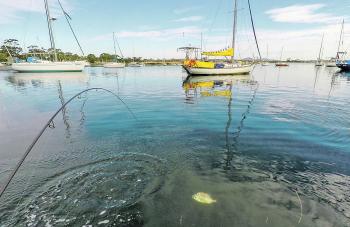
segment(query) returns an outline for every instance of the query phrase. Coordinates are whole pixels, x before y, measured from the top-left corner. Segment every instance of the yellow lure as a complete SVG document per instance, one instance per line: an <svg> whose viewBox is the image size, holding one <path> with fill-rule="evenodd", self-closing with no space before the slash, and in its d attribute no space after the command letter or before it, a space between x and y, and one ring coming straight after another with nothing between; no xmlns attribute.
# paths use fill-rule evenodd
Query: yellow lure
<svg viewBox="0 0 350 227"><path fill-rule="evenodd" d="M195 194L192 197L194 200L200 203L205 204L211 204L217 202L217 201L212 198L209 194L203 192L199 192Z"/></svg>

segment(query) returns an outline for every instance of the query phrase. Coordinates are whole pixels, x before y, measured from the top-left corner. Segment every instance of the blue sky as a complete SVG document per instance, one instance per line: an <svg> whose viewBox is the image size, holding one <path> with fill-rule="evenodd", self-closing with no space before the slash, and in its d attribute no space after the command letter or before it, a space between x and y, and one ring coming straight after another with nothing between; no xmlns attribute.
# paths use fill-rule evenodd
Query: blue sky
<svg viewBox="0 0 350 227"><path fill-rule="evenodd" d="M178 0L174 1L154 0L125 1L117 0L62 0L63 5L73 18L72 23L86 53L99 54L103 52L113 53L112 32L116 32L124 54L129 57L136 56L159 58L181 57L183 55L177 52L178 47L190 44L196 46L200 46L200 34L203 33L205 50L221 49L230 45L232 25L232 16L233 0ZM291 57L305 59L316 58L323 32L325 35L324 58L335 56L340 30L340 24L342 19L349 21L350 0L335 0L331 1L311 0L251 0L254 14L258 38L263 55L267 55L267 45L269 49L269 57L279 58L283 46L285 50L282 58ZM17 38L24 47L34 44L48 48L48 35L43 0L0 0L0 41L9 38ZM238 24L237 57L248 57L257 55L250 24L247 4L247 0L239 0L239 19ZM49 0L51 10L53 15L58 18L54 25L54 30L57 46L65 51L79 53L78 48L58 7L56 0ZM344 48L349 50L350 44L350 23L346 23L346 32Z"/></svg>

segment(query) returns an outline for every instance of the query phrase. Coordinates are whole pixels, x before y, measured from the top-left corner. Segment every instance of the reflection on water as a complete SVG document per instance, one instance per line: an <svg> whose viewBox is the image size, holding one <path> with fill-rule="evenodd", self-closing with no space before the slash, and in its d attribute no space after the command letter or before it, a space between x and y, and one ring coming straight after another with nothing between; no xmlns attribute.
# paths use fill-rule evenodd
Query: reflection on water
<svg viewBox="0 0 350 227"><path fill-rule="evenodd" d="M4 179L45 120L71 96L89 87L103 87L118 92L131 108L137 117L137 121L131 118L127 110L107 94L96 92L86 94L69 105L55 121L55 128L46 131L5 195L0 206L1 225L8 226L66 226L70 225L141 226L348 226L350 218L349 163L350 133L348 124L350 85L349 74L337 73L333 69L317 68L308 64L293 64L288 68L256 67L252 75L238 76L188 77L178 67L149 67L111 71L100 68L89 68L85 74L55 74L51 76L34 74L14 74L10 72L0 72L0 120L5 123L0 125L0 147L0 183ZM191 196L201 191L212 196L218 202L205 205L194 201Z"/></svg>

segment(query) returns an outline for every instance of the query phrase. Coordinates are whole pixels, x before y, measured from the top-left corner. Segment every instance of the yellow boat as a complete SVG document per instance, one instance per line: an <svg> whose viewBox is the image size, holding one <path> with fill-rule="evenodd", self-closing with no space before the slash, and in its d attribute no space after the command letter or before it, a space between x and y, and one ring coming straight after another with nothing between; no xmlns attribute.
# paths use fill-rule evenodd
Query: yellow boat
<svg viewBox="0 0 350 227"><path fill-rule="evenodd" d="M233 28L232 47L217 51L206 52L202 52L202 56L213 57L227 57L231 58L230 63L225 62L221 62L206 61L194 59L189 59L186 53L186 59L183 64L183 68L187 71L188 74L193 75L234 75L249 74L253 69L252 65L242 64L234 60L235 44L236 33L237 21L237 0L235 0L234 9L234 23Z"/></svg>

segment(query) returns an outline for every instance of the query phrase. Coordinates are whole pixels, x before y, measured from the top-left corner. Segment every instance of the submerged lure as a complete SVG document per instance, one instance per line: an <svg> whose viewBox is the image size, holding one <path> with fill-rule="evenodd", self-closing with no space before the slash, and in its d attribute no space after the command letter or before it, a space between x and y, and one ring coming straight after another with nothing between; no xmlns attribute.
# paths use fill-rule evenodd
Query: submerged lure
<svg viewBox="0 0 350 227"><path fill-rule="evenodd" d="M200 203L205 204L210 204L218 202L212 198L209 194L203 192L199 192L195 194L192 197L194 200Z"/></svg>

